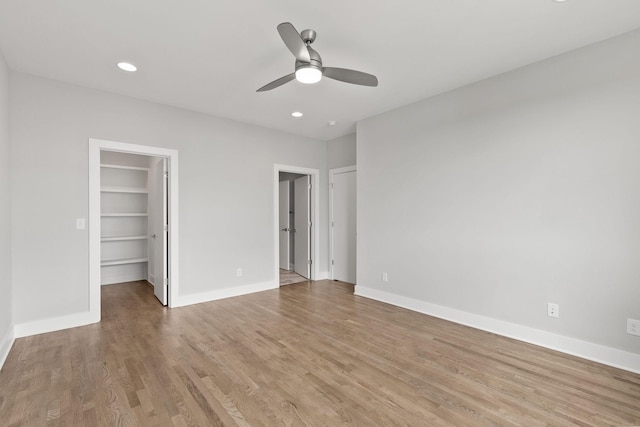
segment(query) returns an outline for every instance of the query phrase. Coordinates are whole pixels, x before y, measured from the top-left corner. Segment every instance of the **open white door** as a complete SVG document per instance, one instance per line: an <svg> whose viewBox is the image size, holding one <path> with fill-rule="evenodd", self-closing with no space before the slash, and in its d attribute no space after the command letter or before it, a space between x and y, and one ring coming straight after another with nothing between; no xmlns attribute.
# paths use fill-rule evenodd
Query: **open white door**
<svg viewBox="0 0 640 427"><path fill-rule="evenodd" d="M159 214L154 217L158 218L154 224L154 234L152 234L154 249L154 294L161 303L166 306L168 303L168 205L168 180L167 159L161 158L154 170L155 188L158 190L154 198L155 202L152 208Z"/></svg>
<svg viewBox="0 0 640 427"><path fill-rule="evenodd" d="M310 178L308 175L294 180L294 221L295 225L294 244L294 268L295 272L308 279L310 278L311 257L310 254L310 233L311 229L310 212L310 193L311 189Z"/></svg>
<svg viewBox="0 0 640 427"><path fill-rule="evenodd" d="M356 170L332 174L331 192L332 204L331 220L332 244L332 279L356 284Z"/></svg>
<svg viewBox="0 0 640 427"><path fill-rule="evenodd" d="M290 192L290 185L289 181L281 181L279 184L279 263L280 269L289 270L291 269L290 262Z"/></svg>

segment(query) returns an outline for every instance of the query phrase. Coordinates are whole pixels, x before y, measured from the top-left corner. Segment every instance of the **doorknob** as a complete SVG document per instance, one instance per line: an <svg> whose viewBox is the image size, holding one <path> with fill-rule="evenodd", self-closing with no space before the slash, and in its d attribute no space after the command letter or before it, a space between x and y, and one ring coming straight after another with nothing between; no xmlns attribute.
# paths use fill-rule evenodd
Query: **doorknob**
<svg viewBox="0 0 640 427"><path fill-rule="evenodd" d="M281 229L281 231L290 231L290 229L288 228L285 228Z"/></svg>

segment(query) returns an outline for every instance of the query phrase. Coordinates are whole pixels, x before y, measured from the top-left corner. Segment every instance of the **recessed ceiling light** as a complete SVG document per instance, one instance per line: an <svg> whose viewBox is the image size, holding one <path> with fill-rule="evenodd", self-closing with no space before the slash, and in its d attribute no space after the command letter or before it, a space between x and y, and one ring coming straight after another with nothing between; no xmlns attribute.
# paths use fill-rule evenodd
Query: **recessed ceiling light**
<svg viewBox="0 0 640 427"><path fill-rule="evenodd" d="M560 2L558 3L563 2L564 2L567 0L552 0L555 2Z"/></svg>
<svg viewBox="0 0 640 427"><path fill-rule="evenodd" d="M291 115L296 118L302 117L303 115L303 113L298 111L294 111L296 112L292 112Z"/></svg>
<svg viewBox="0 0 640 427"><path fill-rule="evenodd" d="M117 65L119 69L130 72L134 72L137 71L137 67L134 65L130 63L126 62L119 62Z"/></svg>
<svg viewBox="0 0 640 427"><path fill-rule="evenodd" d="M338 123L336 121L332 120L330 121L329 121L326 123L330 126L334 126Z"/></svg>

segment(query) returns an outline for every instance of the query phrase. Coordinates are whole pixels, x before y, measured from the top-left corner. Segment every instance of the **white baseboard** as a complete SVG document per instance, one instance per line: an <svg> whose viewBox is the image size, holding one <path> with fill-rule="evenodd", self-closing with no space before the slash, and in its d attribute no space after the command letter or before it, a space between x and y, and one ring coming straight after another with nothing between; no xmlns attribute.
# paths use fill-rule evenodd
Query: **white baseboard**
<svg viewBox="0 0 640 427"><path fill-rule="evenodd" d="M254 293L278 288L279 284L276 282L262 282L264 283L259 283L235 287L221 289L194 294L180 296L177 301L172 302L171 307L179 307L206 302Z"/></svg>
<svg viewBox="0 0 640 427"><path fill-rule="evenodd" d="M330 276L330 272L328 271L321 271L318 273L318 277L314 280L328 280Z"/></svg>
<svg viewBox="0 0 640 427"><path fill-rule="evenodd" d="M23 337L61 330L92 324L100 321L99 312L97 318L89 312L82 312L69 315L43 319L24 323L16 324L14 327L14 334L15 338Z"/></svg>
<svg viewBox="0 0 640 427"><path fill-rule="evenodd" d="M461 324L561 352L625 370L636 373L640 373L640 354L633 353L560 335L512 323L438 305L358 285L355 288L355 294L361 296Z"/></svg>
<svg viewBox="0 0 640 427"><path fill-rule="evenodd" d="M133 273L116 275L112 276L107 276L103 275L102 279L101 286L121 283L137 281L142 280L147 280L147 276L139 274L140 273Z"/></svg>
<svg viewBox="0 0 640 427"><path fill-rule="evenodd" d="M13 344L15 340L14 335L14 328L12 324L6 332L5 336L1 337L0 342L0 369L2 368L10 351Z"/></svg>
<svg viewBox="0 0 640 427"><path fill-rule="evenodd" d="M100 321L99 315L95 316L88 312L79 313L18 324L14 325L14 337L18 338L92 324ZM224 289L189 295L179 297L178 301L171 306L178 307L221 299L253 293L278 288L278 283L274 282L260 283Z"/></svg>

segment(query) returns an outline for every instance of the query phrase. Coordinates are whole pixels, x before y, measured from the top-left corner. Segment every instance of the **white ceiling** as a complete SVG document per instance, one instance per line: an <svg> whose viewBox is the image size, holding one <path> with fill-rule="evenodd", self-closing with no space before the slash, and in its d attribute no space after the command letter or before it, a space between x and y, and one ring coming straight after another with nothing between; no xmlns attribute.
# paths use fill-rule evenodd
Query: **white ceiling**
<svg viewBox="0 0 640 427"><path fill-rule="evenodd" d="M19 71L325 140L354 132L355 121L635 29L640 27L640 0L571 0L561 3L547 0L117 0L0 0L0 47L11 69ZM355 86L325 78L317 85L304 85L295 81L268 92L256 93L256 88L293 71L294 59L277 34L276 25L289 20L300 31L310 27L319 33L313 47L321 54L325 66L351 68L377 75L380 83L377 88ZM125 60L138 65L139 72L132 74L117 70L116 62ZM296 120L289 115L294 110L303 111L304 117ZM339 123L328 127L330 119Z"/></svg>

